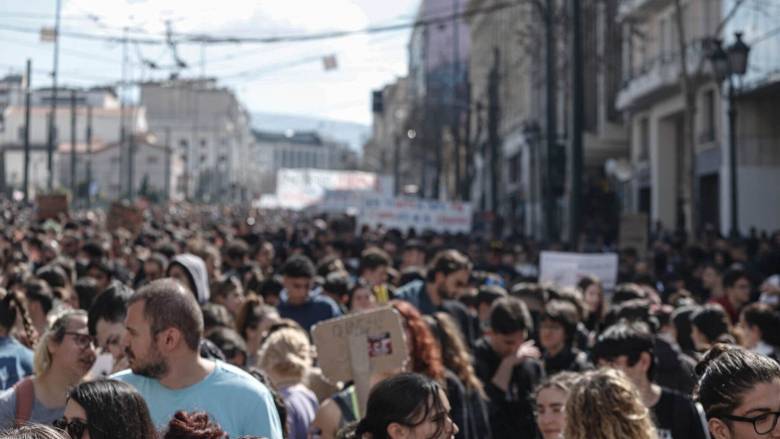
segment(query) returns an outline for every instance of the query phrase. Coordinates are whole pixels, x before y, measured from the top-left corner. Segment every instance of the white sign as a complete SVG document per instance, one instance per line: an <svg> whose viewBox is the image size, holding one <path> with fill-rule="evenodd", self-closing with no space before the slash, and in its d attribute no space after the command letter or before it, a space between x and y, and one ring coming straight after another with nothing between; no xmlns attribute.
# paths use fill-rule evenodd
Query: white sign
<svg viewBox="0 0 780 439"><path fill-rule="evenodd" d="M593 275L600 279L606 290L612 290L616 286L618 267L618 255L614 253L588 254L542 251L540 262L540 282L550 282L559 286L576 286L579 280L586 275Z"/></svg>
<svg viewBox="0 0 780 439"><path fill-rule="evenodd" d="M364 191L386 195L393 191L392 177L381 177L373 173L354 171L336 171L313 169L280 169L277 174L277 180L276 197L281 208L300 210L322 200L328 190L349 190Z"/></svg>
<svg viewBox="0 0 780 439"><path fill-rule="evenodd" d="M468 203L445 202L415 198L371 197L366 197L357 220L359 228L365 225L372 227L383 226L388 229L393 228L405 231L410 228L414 228L419 232L430 230L438 232L460 233L470 233L472 225L472 206Z"/></svg>

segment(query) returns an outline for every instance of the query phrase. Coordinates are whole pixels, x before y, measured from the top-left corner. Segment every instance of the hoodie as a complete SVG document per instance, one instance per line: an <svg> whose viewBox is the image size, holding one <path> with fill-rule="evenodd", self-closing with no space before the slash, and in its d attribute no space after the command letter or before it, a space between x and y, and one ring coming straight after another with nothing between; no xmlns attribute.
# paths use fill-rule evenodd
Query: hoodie
<svg viewBox="0 0 780 439"><path fill-rule="evenodd" d="M184 268L189 277L190 282L194 287L193 293L200 304L203 305L209 301L210 294L207 269L204 261L199 257L192 254L187 253L176 255L172 260L167 271L169 273L172 266L177 265Z"/></svg>

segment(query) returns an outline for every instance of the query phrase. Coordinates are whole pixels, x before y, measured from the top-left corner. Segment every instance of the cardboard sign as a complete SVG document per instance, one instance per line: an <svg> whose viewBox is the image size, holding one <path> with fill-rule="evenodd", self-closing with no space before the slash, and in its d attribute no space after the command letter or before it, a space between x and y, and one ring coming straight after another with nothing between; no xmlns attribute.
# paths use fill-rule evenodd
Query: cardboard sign
<svg viewBox="0 0 780 439"><path fill-rule="evenodd" d="M606 290L612 290L616 286L618 267L618 255L614 253L586 254L543 251L540 258L540 282L550 282L559 286L576 286L579 280L586 275L592 275L598 277Z"/></svg>
<svg viewBox="0 0 780 439"><path fill-rule="evenodd" d="M646 214L622 214L620 222L620 242L619 240L620 249L633 248L638 252L640 259L644 257L647 251L648 245L648 218Z"/></svg>
<svg viewBox="0 0 780 439"><path fill-rule="evenodd" d="M312 337L317 348L319 365L326 377L334 383L339 382L354 381L359 403L363 409L367 400L370 375L401 369L409 358L401 316L390 306L325 321L313 326Z"/></svg>
<svg viewBox="0 0 780 439"><path fill-rule="evenodd" d="M143 223L143 211L137 207L119 202L114 202L111 206L106 220L107 222L107 227L110 231L114 231L120 228L123 228L131 232L135 233L139 232Z"/></svg>
<svg viewBox="0 0 780 439"><path fill-rule="evenodd" d="M49 194L47 195L36 195L36 215L38 220L57 219L62 214L68 214L68 197L64 194Z"/></svg>

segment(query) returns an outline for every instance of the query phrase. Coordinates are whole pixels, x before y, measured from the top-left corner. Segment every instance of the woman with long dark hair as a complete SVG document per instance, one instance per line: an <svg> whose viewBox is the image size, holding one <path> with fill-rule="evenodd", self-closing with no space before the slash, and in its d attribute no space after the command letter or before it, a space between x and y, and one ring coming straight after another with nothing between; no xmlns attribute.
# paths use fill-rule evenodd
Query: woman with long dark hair
<svg viewBox="0 0 780 439"><path fill-rule="evenodd" d="M118 381L106 379L100 379L95 381L85 382L73 388L69 393L63 417L54 423L55 426L68 432L73 439L83 439L85 431L89 433L89 439L109 439L113 438L134 439L154 439L157 434L146 404L143 398L131 385Z"/></svg>
<svg viewBox="0 0 780 439"><path fill-rule="evenodd" d="M402 373L378 383L370 392L365 415L361 420L348 428L349 432L344 435L349 438L362 439L397 439L406 438L451 439L458 433L458 427L449 416L449 404L445 392L437 382L420 374L410 373Z"/></svg>
<svg viewBox="0 0 780 439"><path fill-rule="evenodd" d="M777 426L780 413L780 402L778 398L780 391L780 365L770 358L733 345L716 344L704 357L697 367L700 377L695 396L696 400L701 404L705 413L709 429L713 439L753 439L775 437L780 437L780 427Z"/></svg>

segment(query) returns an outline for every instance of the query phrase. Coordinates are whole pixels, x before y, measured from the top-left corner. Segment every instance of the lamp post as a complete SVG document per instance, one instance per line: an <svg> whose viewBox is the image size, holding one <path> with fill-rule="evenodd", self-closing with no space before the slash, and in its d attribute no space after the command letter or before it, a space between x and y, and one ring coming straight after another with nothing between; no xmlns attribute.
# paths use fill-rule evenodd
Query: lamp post
<svg viewBox="0 0 780 439"><path fill-rule="evenodd" d="M728 79L728 99L729 147L730 189L731 236L735 238L739 236L738 198L737 185L736 121L737 117L735 101L734 75L741 76L746 73L750 48L742 39L742 32L735 32L736 41L724 50L721 40L715 40L713 50L710 57L714 74L719 84Z"/></svg>

